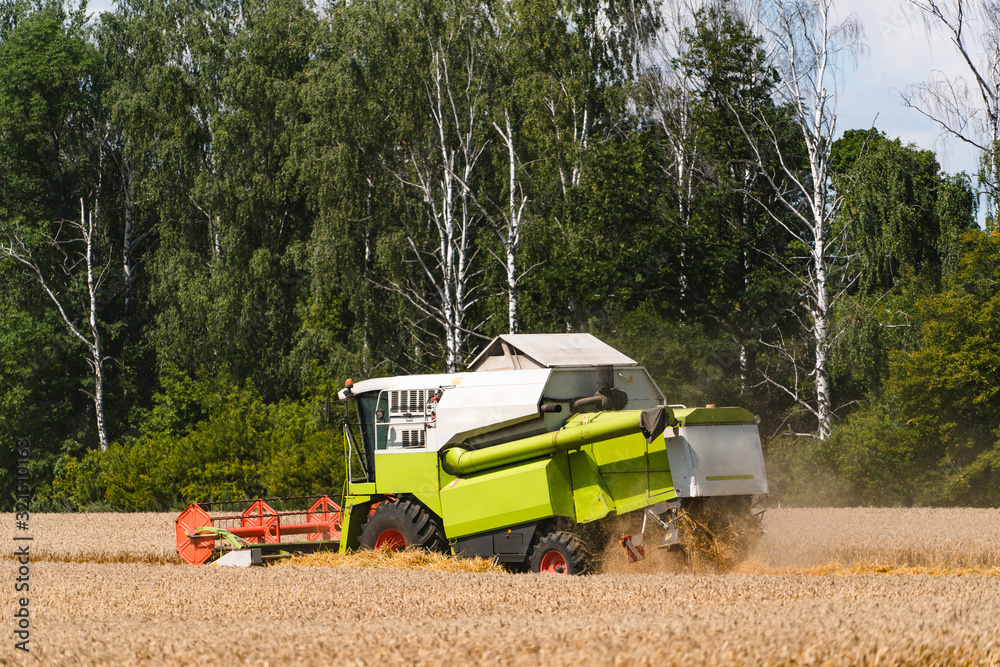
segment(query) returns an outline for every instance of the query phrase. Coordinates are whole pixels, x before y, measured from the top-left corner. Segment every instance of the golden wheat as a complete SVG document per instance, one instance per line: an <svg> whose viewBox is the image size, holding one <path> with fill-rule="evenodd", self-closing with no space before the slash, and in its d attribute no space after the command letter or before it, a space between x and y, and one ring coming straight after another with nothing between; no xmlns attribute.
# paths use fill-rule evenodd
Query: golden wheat
<svg viewBox="0 0 1000 667"><path fill-rule="evenodd" d="M941 570L988 570L1000 567L1000 510L959 508L875 509L854 508L846 509L784 509L767 511L764 522L765 534L752 557L764 566L779 568L813 568L825 566L855 567L865 565L873 568L927 568Z"/></svg>
<svg viewBox="0 0 1000 667"><path fill-rule="evenodd" d="M0 663L53 665L314 664L499 664L503 665L650 664L1000 664L1000 589L995 578L972 575L959 577L895 576L648 575L575 577L358 568L282 567L244 569L135 564L104 564L36 563L32 572L32 640L30 657L13 652L9 637L0 646ZM0 580L10 581L13 566L0 562Z"/></svg>
<svg viewBox="0 0 1000 667"><path fill-rule="evenodd" d="M14 514L0 514L0 540L9 545L15 534L30 534L32 538L32 557L36 560L45 560L69 562L128 563L181 563L176 551L174 524L176 513L82 513L78 514L31 514L27 533L17 530Z"/></svg>
<svg viewBox="0 0 1000 667"><path fill-rule="evenodd" d="M801 510L781 509L766 515L765 534L750 559L730 574L695 574L673 560L671 554L650 548L648 561L628 567L617 544L606 556L606 573L584 578L499 573L490 561L453 559L438 554L370 552L345 556L326 553L291 559L282 567L239 569L175 565L173 514L36 515L31 517L32 553L30 604L32 624L31 654L15 652L10 634L0 646L0 664L88 665L373 664L748 664L1000 664L1000 510ZM18 563L9 558L0 561L0 585L11 587ZM12 545L14 516L0 514L0 537ZM11 620L14 602L8 594L1 615Z"/></svg>
<svg viewBox="0 0 1000 667"><path fill-rule="evenodd" d="M426 570L435 571L483 573L487 572L500 573L505 570L491 559L476 558L456 558L444 554L415 549L409 549L399 552L393 552L386 549L377 549L344 554L329 551L295 556L279 562L276 566L331 567L337 568L352 567L363 567L381 569Z"/></svg>
<svg viewBox="0 0 1000 667"><path fill-rule="evenodd" d="M764 517L765 532L750 558L737 568L744 573L868 573L917 571L994 573L1000 566L1000 509L786 509L769 510ZM174 513L139 513L135 514L34 514L30 521L34 559L71 562L126 563L179 563L175 548ZM645 563L627 566L623 549L616 544L604 550L601 571L629 573L684 572L687 564L669 554L650 548ZM0 539L9 544L16 530L14 514L0 514ZM336 562L361 565L363 558Z"/></svg>

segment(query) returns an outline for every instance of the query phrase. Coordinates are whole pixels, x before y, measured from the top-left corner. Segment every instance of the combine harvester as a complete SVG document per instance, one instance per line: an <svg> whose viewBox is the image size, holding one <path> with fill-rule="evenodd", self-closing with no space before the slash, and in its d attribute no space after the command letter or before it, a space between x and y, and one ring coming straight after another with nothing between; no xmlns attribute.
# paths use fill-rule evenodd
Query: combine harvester
<svg viewBox="0 0 1000 667"><path fill-rule="evenodd" d="M340 506L324 496L294 524L264 503L224 519L239 526L228 529L198 505L191 505L177 521L178 550L187 562L200 563L219 553L219 543L266 556L268 552L300 550L311 543L281 543L280 535L309 533L318 538L310 546L340 549L415 547L494 559L514 570L579 574L591 569L595 552L612 536L619 537L630 562L643 559L647 532L658 532L660 548L707 547L731 561L739 557L759 532L759 513L753 513L752 497L769 492L755 417L743 408L691 408L668 404L644 367L587 333L498 336L473 362L471 372L377 378L347 384L338 396L345 406L344 426L348 479Z"/></svg>

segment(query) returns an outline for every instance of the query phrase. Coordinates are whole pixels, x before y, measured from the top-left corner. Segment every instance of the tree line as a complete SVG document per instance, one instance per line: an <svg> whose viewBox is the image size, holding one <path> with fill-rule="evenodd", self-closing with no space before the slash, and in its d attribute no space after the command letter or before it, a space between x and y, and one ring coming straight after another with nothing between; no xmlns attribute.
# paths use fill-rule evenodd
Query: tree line
<svg viewBox="0 0 1000 667"><path fill-rule="evenodd" d="M995 125L985 67L967 59L985 96L951 100L932 82L907 89L907 102L981 144L984 167L974 175L943 173L934 153L867 129L836 128L835 75L864 57L863 28L853 16L836 22L830 0L687 2L683 0L369 0L318 6L307 0L123 0L101 15L55 0L3 0L0 4L0 437L0 503L12 503L14 442L31 437L38 508L156 509L200 499L336 491L344 474L338 433L322 426L319 407L349 377L459 370L494 334L591 331L648 367L671 403L744 405L759 415L774 491L789 502L990 504L996 502L1000 460L994 301L997 271ZM957 30L961 52L976 54L962 20L931 3L914 2L932 29ZM986 203L986 230L975 224L980 195ZM988 120L973 137L968 117ZM981 45L989 46L990 25L981 23Z"/></svg>

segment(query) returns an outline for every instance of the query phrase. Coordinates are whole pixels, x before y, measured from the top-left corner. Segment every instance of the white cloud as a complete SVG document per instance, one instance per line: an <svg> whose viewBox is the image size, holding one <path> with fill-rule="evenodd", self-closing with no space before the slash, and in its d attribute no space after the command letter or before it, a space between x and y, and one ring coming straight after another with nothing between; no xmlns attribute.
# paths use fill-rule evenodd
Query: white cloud
<svg viewBox="0 0 1000 667"><path fill-rule="evenodd" d="M110 12L114 10L113 3L114 5L114 0L92 0L88 2L87 13L99 14L105 12Z"/></svg>

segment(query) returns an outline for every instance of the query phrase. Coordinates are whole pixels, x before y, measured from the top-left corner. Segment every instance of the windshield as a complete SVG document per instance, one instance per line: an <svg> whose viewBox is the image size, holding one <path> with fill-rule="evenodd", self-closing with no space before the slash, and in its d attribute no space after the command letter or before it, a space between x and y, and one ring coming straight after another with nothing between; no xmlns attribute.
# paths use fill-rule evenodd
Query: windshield
<svg viewBox="0 0 1000 667"><path fill-rule="evenodd" d="M368 472L368 481L374 481L374 420L377 398L377 391L372 393L357 396L356 401L358 410L360 431L365 460L365 467Z"/></svg>

